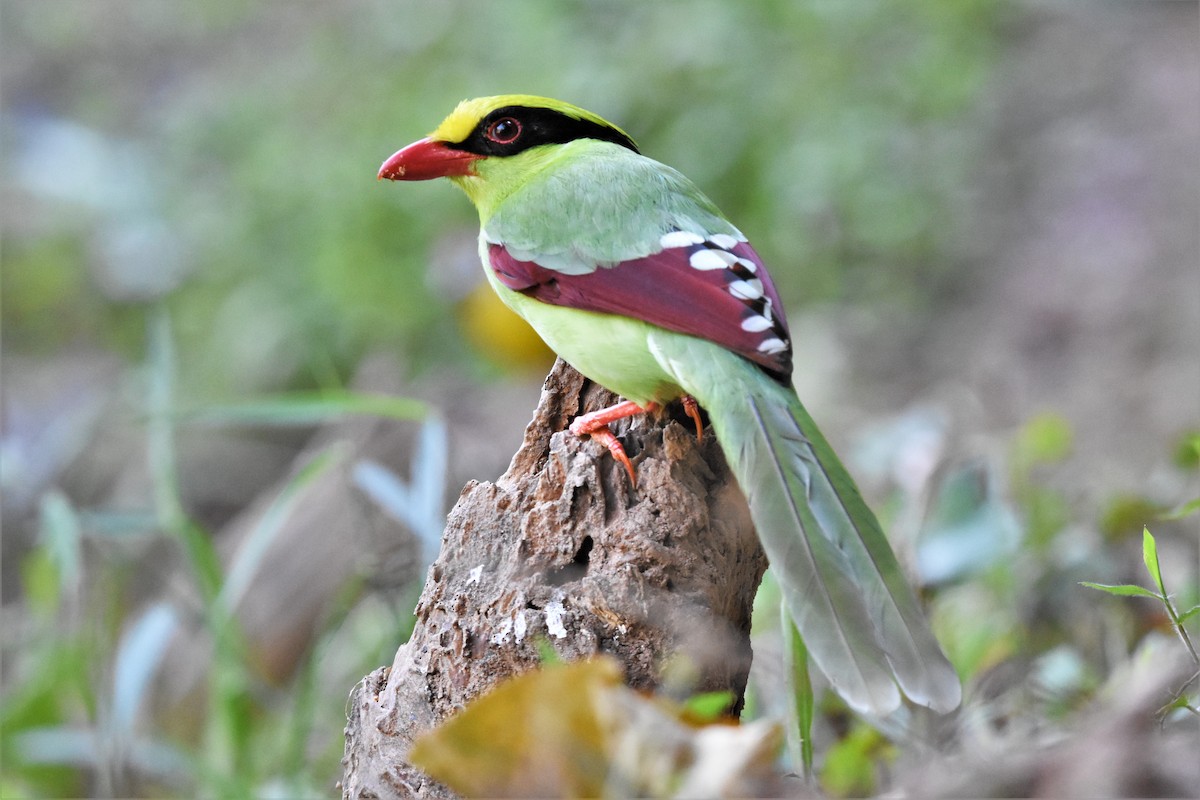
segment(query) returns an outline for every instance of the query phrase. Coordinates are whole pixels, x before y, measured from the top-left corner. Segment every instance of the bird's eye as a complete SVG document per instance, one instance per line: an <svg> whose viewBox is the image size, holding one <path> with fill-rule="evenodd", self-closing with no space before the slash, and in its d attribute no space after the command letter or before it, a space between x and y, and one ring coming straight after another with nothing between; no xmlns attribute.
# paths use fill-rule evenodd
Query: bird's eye
<svg viewBox="0 0 1200 800"><path fill-rule="evenodd" d="M513 118L505 117L490 124L485 132L488 139L498 144L511 144L521 135L522 129L520 122Z"/></svg>

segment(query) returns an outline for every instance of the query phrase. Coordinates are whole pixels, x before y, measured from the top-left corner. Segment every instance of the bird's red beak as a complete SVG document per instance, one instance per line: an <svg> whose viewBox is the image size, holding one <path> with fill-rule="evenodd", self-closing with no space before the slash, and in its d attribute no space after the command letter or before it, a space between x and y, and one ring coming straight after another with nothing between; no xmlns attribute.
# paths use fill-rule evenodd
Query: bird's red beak
<svg viewBox="0 0 1200 800"><path fill-rule="evenodd" d="M454 149L443 142L425 138L408 145L394 154L383 163L378 173L378 179L414 181L432 179L451 176L465 176L473 174L472 163L481 157L476 154Z"/></svg>

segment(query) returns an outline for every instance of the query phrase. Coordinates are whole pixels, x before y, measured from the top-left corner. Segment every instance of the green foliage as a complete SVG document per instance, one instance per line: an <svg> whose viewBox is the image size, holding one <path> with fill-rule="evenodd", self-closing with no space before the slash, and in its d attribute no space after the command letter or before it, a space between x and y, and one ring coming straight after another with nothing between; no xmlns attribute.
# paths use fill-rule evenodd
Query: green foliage
<svg viewBox="0 0 1200 800"><path fill-rule="evenodd" d="M821 775L822 786L834 797L864 797L875 793L877 763L888 758L892 750L884 736L877 730L863 723L856 723L851 731L831 748L825 757Z"/></svg>
<svg viewBox="0 0 1200 800"><path fill-rule="evenodd" d="M1137 585L1131 585L1127 584L1119 585L1112 585L1083 581L1081 585L1104 591L1110 594L1118 596L1134 596L1147 597L1156 599L1160 598L1160 594Z"/></svg>
<svg viewBox="0 0 1200 800"><path fill-rule="evenodd" d="M1103 510L1100 521L1100 529L1106 539L1112 542L1127 541L1140 536L1147 520L1159 518L1162 512L1160 505L1141 495L1122 493L1112 498Z"/></svg>
<svg viewBox="0 0 1200 800"><path fill-rule="evenodd" d="M428 405L414 399L358 392L336 391L323 391L318 393L296 392L274 397L262 397L250 403L217 405L181 412L180 421L196 423L200 422L219 425L307 425L330 420L346 415L367 415L403 420L420 420L431 414Z"/></svg>
<svg viewBox="0 0 1200 800"><path fill-rule="evenodd" d="M921 300L953 266L944 255L957 207L949 194L984 145L953 125L987 83L1001 13L990 3L919 2L863 8L834 4L803 6L781 0L750 4L704 3L683 15L671 4L476 3L450 20L443 4L353 5L344 13L307 15L285 5L224 0L209 15L143 2L76 8L77 25L60 25L40 4L15 4L5 15L5 40L61 75L45 105L62 111L62 119L32 116L12 155L31 201L57 204L48 224L6 231L2 329L11 342L42 348L83 338L111 344L135 357L142 301L168 295L180 338L183 389L204 401L310 385L330 368L343 376L366 350L398 350L418 368L474 363L460 333L455 306L480 275L477 265L439 256L441 243L474 239L469 204L446 186L421 186L402 193L374 180L375 168L390 152L425 133L463 96L526 89L575 101L627 126L648 153L691 175L751 236L792 305L849 295ZM104 59L111 79L96 84L88 54ZM52 160L29 142L52 134L57 147ZM164 66L149 71L138 53Z"/></svg>
<svg viewBox="0 0 1200 800"><path fill-rule="evenodd" d="M1119 498L1091 524L1056 485L1055 476L1074 458L1074 427L1063 416L1049 411L1027 420L1012 434L1002 460L940 465L920 492L894 495L888 506L894 543L898 526L914 516L913 502L920 503L915 567L924 580L934 630L964 682L966 714L998 714L1007 719L1028 719L1021 724L1064 724L1096 698L1110 664L1111 642L1125 637L1131 652L1144 632L1141 618L1125 617L1070 590L1088 570L1112 571L1120 549L1133 542L1111 534L1112 507L1120 504L1122 520L1179 519L1196 504L1190 502L1164 515L1161 504L1142 498ZM921 737L920 715L879 721L874 725L850 721L842 704L818 687L811 736L815 743L814 769L821 789L830 795L847 796L876 793L894 758ZM889 463L915 441L927 441L933 427L907 419L871 439L870 455L877 463ZM1141 555L1150 575L1171 567L1147 539ZM1196 589L1188 587L1172 613L1183 623L1199 614L1192 606ZM1130 585L1113 588L1114 593L1155 599L1161 604L1165 591ZM804 690L791 699L802 706L807 702ZM1179 531L1172 530L1174 546L1180 546ZM754 705L755 714L772 713Z"/></svg>
<svg viewBox="0 0 1200 800"><path fill-rule="evenodd" d="M1109 585L1090 582L1080 582L1084 586L1122 597L1142 597L1156 600L1161 603L1174 631L1188 652L1195 665L1200 669L1200 657L1184 624L1187 620L1200 611L1200 604L1180 613L1168 592L1163 580L1156 540L1146 527L1143 531L1142 550L1143 562L1154 586L1153 590L1134 584ZM1188 709L1200 715L1194 704L1183 698L1186 686L1167 705L1164 710L1169 710L1178 707ZM1200 503L1194 501L1187 506L1200 507Z"/></svg>
<svg viewBox="0 0 1200 800"><path fill-rule="evenodd" d="M1185 503L1172 511L1159 515L1161 519L1168 520L1180 520L1200 512L1200 498L1197 498Z"/></svg>
<svg viewBox="0 0 1200 800"><path fill-rule="evenodd" d="M177 408L174 339L167 310L160 305L148 314L145 409L148 460L153 466L155 512L147 515L81 513L63 493L51 490L41 497L39 542L22 560L22 600L28 620L18 631L5 631L5 649L15 653L0 712L0 754L5 762L4 796L155 795L253 796L264 792L296 797L324 795L340 757L344 691L325 693L318 684L318 665L341 653L346 684L373 666L383 640L395 643L396 625L371 624L375 646L333 647L355 615L367 612L357 580L346 586L286 693L269 690L259 673L234 611L263 565L264 555L302 494L342 456L335 447L319 454L286 482L247 535L231 564L223 566L209 533L182 509L175 451L178 424L189 417L208 425L244 422L289 425L320 422L356 413L413 420L425 407L413 401L339 391L321 395L277 396L235 407L195 408L184 414ZM155 678L168 647L193 615L214 647L206 688L207 706L197 711L191 730L169 730L169 721L150 717L148 707ZM83 557L84 549L106 551L127 539L160 538L177 550L199 606L162 600L139 610L124 597L128 577L118 549L101 562ZM314 759L313 741L322 742Z"/></svg>
<svg viewBox="0 0 1200 800"><path fill-rule="evenodd" d="M1181 468L1191 470L1200 470L1200 432L1193 432L1188 433L1181 438L1176 448L1175 457L1176 464Z"/></svg>
<svg viewBox="0 0 1200 800"><path fill-rule="evenodd" d="M730 709L736 698L732 691L713 691L695 694L687 698L683 703L681 709L681 716L686 719L702 723L710 723L719 721L728 715Z"/></svg>
<svg viewBox="0 0 1200 800"><path fill-rule="evenodd" d="M1045 412L1028 420L1020 431L1014 444L1013 462L1015 470L1027 470L1039 464L1055 463L1060 462L1070 454L1073 446L1074 435L1069 422L1059 414L1052 412Z"/></svg>
<svg viewBox="0 0 1200 800"><path fill-rule="evenodd" d="M548 638L539 636L535 639L534 644L539 657L540 663L547 667L564 663L562 659Z"/></svg>
<svg viewBox="0 0 1200 800"><path fill-rule="evenodd" d="M786 673L790 677L789 692L792 699L792 721L795 729L789 729L789 745L793 751L792 756L794 762L800 766L803 776L810 779L813 774L814 752L812 736L816 702L810 675L810 660L804 641L786 609L782 609L780 614L784 628L784 636Z"/></svg>
<svg viewBox="0 0 1200 800"><path fill-rule="evenodd" d="M460 333L464 299L479 275L470 207L446 185L399 192L373 179L380 160L433 127L458 98L527 90L576 101L627 127L647 153L690 175L745 231L768 263L790 308L837 299L920 306L948 289L960 264L952 244L975 233L964 213L972 168L996 156L971 116L987 112L992 65L1009 7L991 2L803 3L781 0L747 3L352 3L330 7L282 3L63 2L4 6L6 199L0 308L5 353L49 359L79 346L124 358L124 389L146 434L151 494L138 506L97 508L52 487L36 498L38 540L18 556L20 588L3 634L6 665L0 714L0 797L109 795L326 796L338 769L345 694L410 624L362 601L362 586L347 584L289 685L265 686L231 610L295 499L342 456L328 449L286 483L235 562L224 568L208 531L183 508L177 437L181 426L299 425L358 413L415 420L429 411L421 402L345 392L346 377L366 351L391 351L411 371L479 367ZM1132 649L1142 631L1133 616L1104 616L1133 603L1089 603L1070 590L1083 575L1114 581L1097 589L1160 603L1182 641L1200 611L1194 586L1168 594L1152 536L1145 561L1154 589L1117 582L1115 560L1149 520L1179 521L1200 508L1200 499L1163 514L1162 503L1131 493L1112 499L1095 525L1052 480L1075 453L1072 421L1049 411L1025 422L998 464L951 468L929 491L911 545L941 548L952 568L925 583L935 628L978 708L988 676L1018 661L1035 677L1067 663L1039 714L1089 695L1118 641ZM794 636L781 651L791 658L792 691L783 698L752 690L745 717L795 717L796 764L834 795L868 793L912 731L854 722L811 681L801 640ZM215 648L202 707L174 725L148 717L150 685L172 631L194 618ZM131 551L144 547L169 552L196 603L138 606ZM1191 431L1173 448L1176 464L1193 475L1200 464L1200 434ZM754 635L780 637L776 598L768 598ZM685 704L695 717L715 714L724 696L698 696ZM393 494L404 501L439 491L416 480Z"/></svg>
<svg viewBox="0 0 1200 800"><path fill-rule="evenodd" d="M1074 435L1069 422L1060 415L1052 412L1045 412L1034 417L1025 423L1013 444L1011 479L1016 502L1024 511L1027 540L1036 548L1048 549L1057 535L1069 523L1069 512L1065 498L1058 492L1044 484L1040 477L1048 467L1060 463L1071 454Z"/></svg>

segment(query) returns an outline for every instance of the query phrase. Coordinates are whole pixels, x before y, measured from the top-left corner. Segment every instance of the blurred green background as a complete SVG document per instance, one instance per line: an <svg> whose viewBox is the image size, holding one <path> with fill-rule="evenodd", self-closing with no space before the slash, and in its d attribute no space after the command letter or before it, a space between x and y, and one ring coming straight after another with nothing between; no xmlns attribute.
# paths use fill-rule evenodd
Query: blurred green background
<svg viewBox="0 0 1200 800"><path fill-rule="evenodd" d="M86 337L136 355L139 326L129 320L144 303L168 297L181 332L186 376L203 395L258 390L345 374L367 348L386 346L420 369L465 360L451 310L465 280L428 275L430 244L473 226L470 208L445 187L404 189L374 184L370 166L431 128L463 97L518 91L567 97L635 128L644 148L718 194L727 213L748 223L794 304L837 298L928 294L947 266L939 250L978 143L963 125L995 59L998 9L987 4L918 3L901 10L794 4L457 3L417 4L337 3L318 8L225 1L188 9L165 3L9 3L5 20L9 177L33 202L11 221L5 308L12 347L44 348Z"/></svg>
<svg viewBox="0 0 1200 800"><path fill-rule="evenodd" d="M327 794L338 774L343 700L358 677L389 661L403 634L440 519L465 479L495 479L518 444L551 357L483 291L471 205L450 185L377 183L378 163L433 128L460 98L511 92L544 94L584 105L629 130L644 152L685 172L746 232L768 264L792 315L800 391L888 518L893 537L930 586L936 615L970 690L991 668L1053 654L1066 688L1028 713L1067 714L1161 620L1076 595L1074 580L1133 580L1143 523L1159 528L1172 554L1169 580L1195 598L1195 527L1155 516L1195 495L1200 374L1197 7L1194 3L864 2L287 2L126 0L5 0L0 4L3 401L3 795ZM362 409L345 389L420 400ZM829 781L838 794L880 788ZM779 703L760 688L763 713Z"/></svg>

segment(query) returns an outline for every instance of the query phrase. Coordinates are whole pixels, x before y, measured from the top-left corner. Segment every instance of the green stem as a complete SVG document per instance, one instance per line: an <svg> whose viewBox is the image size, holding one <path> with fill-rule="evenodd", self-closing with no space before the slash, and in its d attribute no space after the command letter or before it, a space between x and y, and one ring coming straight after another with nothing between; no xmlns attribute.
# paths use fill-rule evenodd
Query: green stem
<svg viewBox="0 0 1200 800"><path fill-rule="evenodd" d="M1169 617L1176 632L1188 650L1192 658L1193 662L1200 666L1200 657L1185 628L1184 625L1168 595L1164 593L1161 597Z"/></svg>

